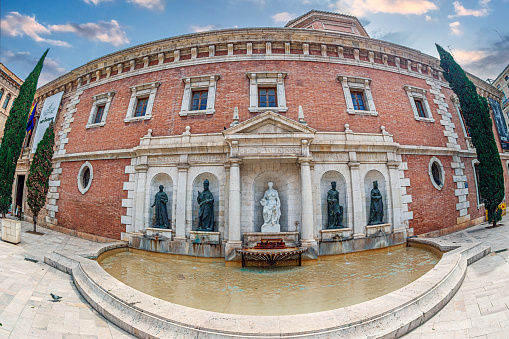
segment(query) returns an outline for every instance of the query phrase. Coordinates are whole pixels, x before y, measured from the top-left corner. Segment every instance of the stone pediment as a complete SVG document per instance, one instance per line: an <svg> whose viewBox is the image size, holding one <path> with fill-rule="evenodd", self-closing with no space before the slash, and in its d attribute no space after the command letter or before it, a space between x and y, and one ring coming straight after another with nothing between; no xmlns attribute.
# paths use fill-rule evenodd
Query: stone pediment
<svg viewBox="0 0 509 339"><path fill-rule="evenodd" d="M276 113L268 111L245 121L236 126L229 128L222 133L226 136L224 137L233 136L237 134L261 134L262 137L265 134L308 134L315 135L316 130Z"/></svg>

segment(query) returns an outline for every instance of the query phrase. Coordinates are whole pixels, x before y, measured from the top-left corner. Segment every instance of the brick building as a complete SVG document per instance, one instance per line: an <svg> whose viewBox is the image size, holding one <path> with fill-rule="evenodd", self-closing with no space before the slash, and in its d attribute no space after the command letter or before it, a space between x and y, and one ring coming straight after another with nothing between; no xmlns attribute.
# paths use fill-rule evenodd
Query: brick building
<svg viewBox="0 0 509 339"><path fill-rule="evenodd" d="M0 140L1 142L4 132L5 122L6 122L12 103L17 96L18 96L20 87L24 82L18 77L4 65L0 62Z"/></svg>
<svg viewBox="0 0 509 339"><path fill-rule="evenodd" d="M343 223L351 231L347 236L356 239L367 238L372 183L377 180L384 205L384 220L391 234L399 234L401 239L413 234L440 234L467 227L483 221L484 209L477 192L475 172L477 160L462 119L458 100L444 79L437 59L413 49L370 38L356 17L324 12L312 11L279 28L230 29L185 35L148 43L117 52L92 61L39 88L36 97L40 103L53 94L64 92L56 122L57 136L53 171L44 219L49 226L87 236L121 239L142 231L154 224L153 197L161 184L169 197L168 210L172 230L170 252L214 257L212 252L197 253L194 247L198 217L197 195L207 178L214 197L214 230L217 234L221 255L227 258L247 234L258 232L263 222L261 200L270 180L281 198L281 231L298 233L300 241L320 255L342 252L325 246L327 215L326 195L335 180L344 212ZM492 86L472 76L482 95L501 101L502 93ZM28 171L29 155L26 151L17 168L18 181ZM509 157L500 149L506 182Z"/></svg>

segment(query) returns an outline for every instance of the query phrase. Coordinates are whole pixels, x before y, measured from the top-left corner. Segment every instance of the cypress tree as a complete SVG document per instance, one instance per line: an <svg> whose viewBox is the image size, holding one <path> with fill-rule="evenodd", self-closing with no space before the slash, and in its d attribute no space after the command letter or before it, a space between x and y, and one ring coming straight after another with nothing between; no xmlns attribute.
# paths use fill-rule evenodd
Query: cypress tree
<svg viewBox="0 0 509 339"><path fill-rule="evenodd" d="M38 79L43 66L44 60L49 50L48 48L40 59L34 69L29 75L21 86L18 97L14 101L5 125L4 134L0 148L0 211L4 217L11 204L12 198L12 188L17 161L20 155L23 141L26 133L26 127L30 108L33 101L37 86Z"/></svg>
<svg viewBox="0 0 509 339"><path fill-rule="evenodd" d="M30 167L27 182L27 188L28 192L27 197L27 202L33 214L34 232L36 232L37 217L40 211L44 206L46 201L46 197L49 187L49 180L52 170L52 163L54 140L54 133L53 122L51 122L42 139L37 146L36 152Z"/></svg>
<svg viewBox="0 0 509 339"><path fill-rule="evenodd" d="M499 153L492 128L492 121L490 115L488 103L486 99L477 94L475 86L467 77L464 71L454 60L450 54L437 44L436 46L440 56L440 64L444 71L444 76L459 99L464 118L469 130L473 145L476 149L477 157L479 161L479 186L480 194L484 200L485 206L488 212L488 220L495 226L497 221L501 220L501 210L496 211L498 206L504 198L504 187L503 168L501 162Z"/></svg>

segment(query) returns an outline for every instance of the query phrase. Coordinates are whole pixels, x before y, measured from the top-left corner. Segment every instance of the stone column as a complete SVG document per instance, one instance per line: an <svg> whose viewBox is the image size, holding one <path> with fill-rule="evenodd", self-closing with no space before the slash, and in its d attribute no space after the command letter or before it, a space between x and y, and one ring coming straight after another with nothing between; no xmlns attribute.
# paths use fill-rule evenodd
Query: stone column
<svg viewBox="0 0 509 339"><path fill-rule="evenodd" d="M313 207L313 195L310 165L311 157L303 157L298 160L300 167L301 195L301 241L302 245L308 247L308 250L303 255L303 259L316 259L318 254L318 248L313 232L314 228Z"/></svg>
<svg viewBox="0 0 509 339"><path fill-rule="evenodd" d="M230 161L230 171L229 194L229 204L228 202L229 209L228 214L229 220L228 225L229 223L228 241L225 250L225 259L228 261L235 261L239 259L239 257L235 249L241 247L240 220L241 222L241 203L240 180L240 159L232 158Z"/></svg>
<svg viewBox="0 0 509 339"><path fill-rule="evenodd" d="M137 232L144 230L146 226L144 222L145 206L146 184L146 180L148 167L146 156L145 156L138 159L137 163L134 167L137 173L137 176L135 192L135 197L133 207L133 212L135 213L134 222L134 231Z"/></svg>
<svg viewBox="0 0 509 339"><path fill-rule="evenodd" d="M404 229L404 225L402 225L402 202L400 189L399 172L399 162L389 159L387 166L389 170L390 184L390 192L392 207L392 230L402 228ZM391 157L395 159L395 155L388 153Z"/></svg>
<svg viewBox="0 0 509 339"><path fill-rule="evenodd" d="M356 156L356 152L349 152L349 161L348 165L350 169L352 192L353 218L353 229L354 237L360 237L364 236L365 232L364 227L368 224L363 215L363 205L361 187L361 180L359 170L360 164L357 160Z"/></svg>
<svg viewBox="0 0 509 339"><path fill-rule="evenodd" d="M179 164L178 167L177 197L176 212L176 225L175 240L186 240L186 210L187 188L187 184L188 164Z"/></svg>

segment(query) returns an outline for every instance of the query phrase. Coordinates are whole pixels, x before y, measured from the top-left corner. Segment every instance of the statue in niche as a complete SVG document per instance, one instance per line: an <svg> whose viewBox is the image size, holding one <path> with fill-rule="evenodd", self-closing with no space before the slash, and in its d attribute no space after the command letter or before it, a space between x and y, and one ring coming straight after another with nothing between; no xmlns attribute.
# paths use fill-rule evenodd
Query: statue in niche
<svg viewBox="0 0 509 339"><path fill-rule="evenodd" d="M281 204L277 190L273 188L273 182L268 182L269 189L265 191L263 198L260 202L263 207L263 215L264 223L261 228L261 232L280 232L280 226L279 221L281 214Z"/></svg>
<svg viewBox="0 0 509 339"><path fill-rule="evenodd" d="M333 229L343 228L346 227L342 225L343 215L343 207L339 203L339 193L336 189L336 182L334 181L330 183L332 187L327 193L327 202L328 210L327 208L328 216L328 222L327 229Z"/></svg>
<svg viewBox="0 0 509 339"><path fill-rule="evenodd" d="M204 188L203 192L198 191L197 201L199 205L199 221L197 231L213 231L214 227L214 209L213 211L214 198L209 188L209 181L206 179L203 184Z"/></svg>
<svg viewBox="0 0 509 339"><path fill-rule="evenodd" d="M161 228L168 229L170 228L168 215L167 208L166 204L167 204L169 200L167 194L163 191L165 186L161 185L159 187L159 192L156 193L154 203L151 207L155 207L155 218L156 222L155 223L154 228Z"/></svg>
<svg viewBox="0 0 509 339"><path fill-rule="evenodd" d="M378 188L378 182L374 180L373 184L373 188L371 191L371 197L370 212L368 225L373 225L382 224L384 215L383 210L383 205L381 192Z"/></svg>

